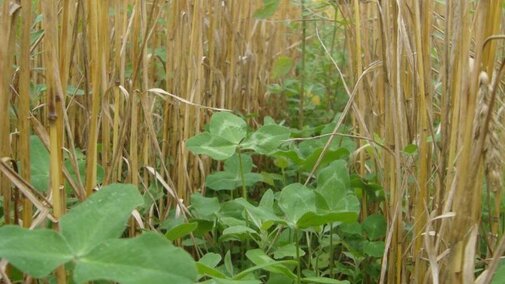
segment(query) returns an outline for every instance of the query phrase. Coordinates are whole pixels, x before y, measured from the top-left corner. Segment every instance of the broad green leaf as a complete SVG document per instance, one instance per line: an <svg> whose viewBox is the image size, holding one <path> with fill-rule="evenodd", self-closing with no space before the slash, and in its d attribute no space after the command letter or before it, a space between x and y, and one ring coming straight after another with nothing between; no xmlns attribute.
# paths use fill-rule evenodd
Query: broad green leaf
<svg viewBox="0 0 505 284"><path fill-rule="evenodd" d="M147 283L159 284L170 283L195 283L197 274L195 262L189 254L183 250L174 246L161 235L149 232L132 239L121 239L109 240L98 246L89 253L77 261L74 273L74 280L78 283L96 280L107 280L114 281L126 284Z"/></svg>
<svg viewBox="0 0 505 284"><path fill-rule="evenodd" d="M210 252L206 254L197 262L206 265L210 267L215 267L219 264L222 259L221 255L215 253Z"/></svg>
<svg viewBox="0 0 505 284"><path fill-rule="evenodd" d="M242 161L242 169L243 173L248 173L252 171L253 167L253 162L251 156L247 154L246 154L241 153L240 156L237 154L234 155L230 158L225 161L223 167L226 172L234 173L238 175L240 174L240 158Z"/></svg>
<svg viewBox="0 0 505 284"><path fill-rule="evenodd" d="M352 235L362 235L362 231L363 232L361 224L360 224L356 222L356 223L343 224L339 226L339 230L345 234Z"/></svg>
<svg viewBox="0 0 505 284"><path fill-rule="evenodd" d="M230 240L234 239L239 240L246 238L249 235L253 234L257 234L254 230L246 226L242 225L239 225L235 226L229 227L223 230L221 240Z"/></svg>
<svg viewBox="0 0 505 284"><path fill-rule="evenodd" d="M236 148L236 144L232 143L227 140L223 138L218 136L214 136L207 132L205 132L191 138L186 141L186 147L195 154L203 154L208 156L216 160L224 160L230 158L235 152Z"/></svg>
<svg viewBox="0 0 505 284"><path fill-rule="evenodd" d="M216 217L216 213L220 210L221 206L218 199L216 197L208 198L203 196L199 193L194 193L191 197L191 209L194 217L206 220L212 220Z"/></svg>
<svg viewBox="0 0 505 284"><path fill-rule="evenodd" d="M292 150L275 151L277 152L273 153L273 156L279 158L286 158L290 160L295 164L297 165L301 165L302 164L304 160L302 159L297 151L298 150L290 149ZM289 165L286 165L285 163L280 165L277 167L286 166L286 167Z"/></svg>
<svg viewBox="0 0 505 284"><path fill-rule="evenodd" d="M282 126L276 125L265 125L260 128L256 131L241 144L241 147L252 150L259 154L267 155L273 152L286 140L290 137L290 132L288 128Z"/></svg>
<svg viewBox="0 0 505 284"><path fill-rule="evenodd" d="M298 220L297 225L300 228L307 228L320 225L337 222L346 223L356 222L360 211L360 205L359 201L355 195L351 193L340 199L335 206L329 210L323 209L320 207L314 212L308 212L305 214ZM321 199L320 195L318 192L317 195Z"/></svg>
<svg viewBox="0 0 505 284"><path fill-rule="evenodd" d="M207 187L216 191L225 190L233 190L242 187L242 181L240 175L228 172L216 172L211 174L206 177L206 185ZM244 176L244 181L247 188L263 180L263 175L256 173L245 173Z"/></svg>
<svg viewBox="0 0 505 284"><path fill-rule="evenodd" d="M319 167L323 168L332 162L338 160L345 158L349 155L349 151L345 148L340 148L336 150L328 150L320 162ZM312 170L322 152L324 147L318 147L311 152L310 155L301 161L300 166L301 170L310 171Z"/></svg>
<svg viewBox="0 0 505 284"><path fill-rule="evenodd" d="M18 226L13 226L7 225L0 228L0 258L4 258L20 270L37 278L45 277L59 266L71 260L73 256L69 247L65 239L59 234L53 230L44 229L32 230L25 229Z"/></svg>
<svg viewBox="0 0 505 284"><path fill-rule="evenodd" d="M203 263L197 262L196 265L198 273L199 274L203 277L204 276L208 276L218 278L225 278L227 277L224 273L219 270L215 268L210 266ZM211 283L213 282L208 282Z"/></svg>
<svg viewBox="0 0 505 284"><path fill-rule="evenodd" d="M274 61L272 71L272 77L274 80L286 76L292 68L294 63L293 59L287 56L280 56Z"/></svg>
<svg viewBox="0 0 505 284"><path fill-rule="evenodd" d="M266 210L273 212L273 209L275 197L273 191L270 189L269 189L265 192L264 192L259 204L259 207L263 208Z"/></svg>
<svg viewBox="0 0 505 284"><path fill-rule="evenodd" d="M322 277L306 277L301 279L302 281L303 282L308 283L312 283L331 284L349 284L350 282L345 280L345 281L338 280L330 278Z"/></svg>
<svg viewBox="0 0 505 284"><path fill-rule="evenodd" d="M194 231L198 227L198 223L196 222L189 222L191 223L180 224L168 231L165 235L169 240L173 241L189 234Z"/></svg>
<svg viewBox="0 0 505 284"><path fill-rule="evenodd" d="M296 253L296 246L293 242L289 244L285 245L278 248L273 252L275 260L276 259L281 259L287 257L289 257L296 258L297 254ZM305 251L303 249L299 248L299 253L300 257L305 255Z"/></svg>
<svg viewBox="0 0 505 284"><path fill-rule="evenodd" d="M492 284L501 284L505 283L505 260L501 260L499 265L493 277Z"/></svg>
<svg viewBox="0 0 505 284"><path fill-rule="evenodd" d="M49 168L50 170L49 161L49 154L47 150L37 135L31 135L30 138L30 162L31 180L34 187L39 190L44 192L48 190L49 176Z"/></svg>
<svg viewBox="0 0 505 284"><path fill-rule="evenodd" d="M240 143L242 139L246 136L247 130L247 125L245 121L241 118L231 113L227 112L219 112L212 115L209 125L209 131L212 136L219 137L235 145Z"/></svg>
<svg viewBox="0 0 505 284"><path fill-rule="evenodd" d="M242 170L244 174L244 181L247 188L263 180L263 175L256 173L250 173L253 167L253 163L251 158L249 155L243 154L240 155L236 154L230 158L225 161L224 166L224 171L219 172L215 172L211 174L206 177L206 186L209 188L217 191L222 190L233 190L242 187L242 180L240 170L240 159L242 159Z"/></svg>
<svg viewBox="0 0 505 284"><path fill-rule="evenodd" d="M284 224L285 222L283 220L273 213L273 209L262 206L257 207L253 205L247 201L242 198L239 198L234 201L244 207L248 215L248 220L254 224L258 228L262 230L266 230L272 226L273 224L278 223Z"/></svg>
<svg viewBox="0 0 505 284"><path fill-rule="evenodd" d="M225 190L232 190L236 189L241 186L241 182L240 177L233 173L223 171L221 172L215 172L210 174L206 177L205 182L206 187L216 191Z"/></svg>
<svg viewBox="0 0 505 284"><path fill-rule="evenodd" d="M61 234L65 237L76 256L80 256L87 253L94 247L105 240L119 237L123 233L127 220L134 208L143 204L143 199L136 186L125 184L111 184L90 196L87 200L70 210L70 212L63 216L60 221Z"/></svg>
<svg viewBox="0 0 505 284"><path fill-rule="evenodd" d="M382 241L364 241L363 248L363 252L367 255L374 257L382 257L385 249L385 243Z"/></svg>
<svg viewBox="0 0 505 284"><path fill-rule="evenodd" d="M308 212L301 217L296 224L298 228L304 229L307 228L321 225L326 224L338 222L346 223L355 222L358 217L358 213L350 211L336 212L330 211L326 213L322 213Z"/></svg>
<svg viewBox="0 0 505 284"><path fill-rule="evenodd" d="M299 183L294 183L296 184L291 184L282 189L280 195L278 204L281 209L285 214L285 217L288 222L290 226L295 227L298 221L302 216L308 212L316 212L315 197L314 191L310 189Z"/></svg>
<svg viewBox="0 0 505 284"><path fill-rule="evenodd" d="M233 217L227 216L220 216L219 219L219 223L226 227L239 226L244 226L246 225L246 221L242 219L238 219Z"/></svg>
<svg viewBox="0 0 505 284"><path fill-rule="evenodd" d="M272 273L277 273L282 274L291 278L292 279L296 278L295 274L291 270L291 269L286 266L279 261L274 260L267 255L260 249L251 249L246 252L246 255L249 260L257 266L263 269Z"/></svg>
<svg viewBox="0 0 505 284"><path fill-rule="evenodd" d="M254 17L258 18L259 19L265 19L272 16L275 12L279 6L280 0L263 0L263 7L259 9L254 12Z"/></svg>
<svg viewBox="0 0 505 284"><path fill-rule="evenodd" d="M320 171L317 177L317 191L322 197L328 206L328 209L333 210L343 210L337 207L339 203L346 195L346 194L350 189L350 179L346 165L346 162L342 160L336 160L326 167Z"/></svg>
<svg viewBox="0 0 505 284"><path fill-rule="evenodd" d="M387 222L384 216L378 214L374 214L369 216L364 221L362 226L366 233L367 233L369 241L370 240L377 240L382 238L385 237L387 228Z"/></svg>

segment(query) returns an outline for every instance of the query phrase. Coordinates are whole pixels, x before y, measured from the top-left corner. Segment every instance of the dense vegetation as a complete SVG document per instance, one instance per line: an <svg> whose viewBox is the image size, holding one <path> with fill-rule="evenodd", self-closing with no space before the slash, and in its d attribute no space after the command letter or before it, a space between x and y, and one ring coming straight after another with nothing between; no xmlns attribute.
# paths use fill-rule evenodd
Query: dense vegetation
<svg viewBox="0 0 505 284"><path fill-rule="evenodd" d="M499 0L459 1L260 0L198 1L120 0L0 1L0 282L12 283L306 283L502 283L505 279L505 264L500 260L505 251L503 183L505 55L505 4Z"/></svg>

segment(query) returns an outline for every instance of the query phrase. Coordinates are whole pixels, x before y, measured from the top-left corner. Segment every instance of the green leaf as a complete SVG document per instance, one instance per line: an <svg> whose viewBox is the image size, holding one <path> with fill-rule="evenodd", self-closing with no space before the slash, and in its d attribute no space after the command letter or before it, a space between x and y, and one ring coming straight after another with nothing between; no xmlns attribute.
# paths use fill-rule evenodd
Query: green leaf
<svg viewBox="0 0 505 284"><path fill-rule="evenodd" d="M204 264L210 267L215 267L219 264L222 259L221 255L215 253L210 252L206 254L197 262L203 264Z"/></svg>
<svg viewBox="0 0 505 284"><path fill-rule="evenodd" d="M347 281L343 281L330 278L322 277L307 277L305 278L301 278L302 282L311 283L331 284L348 284L351 282Z"/></svg>
<svg viewBox="0 0 505 284"><path fill-rule="evenodd" d="M289 244L285 245L278 248L274 251L274 258L277 259L281 259L287 257L289 257L296 258L297 254L296 253L296 246L293 242ZM299 248L299 253L300 257L305 255L305 251L302 250L304 249Z"/></svg>
<svg viewBox="0 0 505 284"><path fill-rule="evenodd" d="M294 61L293 60L293 59L287 56L280 56L274 61L272 71L272 79L277 79L286 76L289 72L293 66Z"/></svg>
<svg viewBox="0 0 505 284"><path fill-rule="evenodd" d="M257 234L254 230L246 226L242 225L237 225L235 226L229 227L223 230L222 235L222 240L230 240L234 239L239 240L244 239L247 235L256 234Z"/></svg>
<svg viewBox="0 0 505 284"><path fill-rule="evenodd" d="M44 192L48 190L49 176L49 168L50 170L49 161L49 154L47 150L37 135L31 135L30 138L30 162L31 180L34 187L39 190Z"/></svg>
<svg viewBox="0 0 505 284"><path fill-rule="evenodd" d="M215 218L216 214L221 208L219 201L216 197L208 198L204 197L199 193L194 193L191 197L191 210L194 217L206 220L212 220Z"/></svg>
<svg viewBox="0 0 505 284"><path fill-rule="evenodd" d="M209 125L209 131L212 136L219 137L235 145L240 143L242 139L246 136L247 130L247 126L245 121L241 118L231 113L227 112L220 112L212 115Z"/></svg>
<svg viewBox="0 0 505 284"><path fill-rule="evenodd" d="M189 234L194 231L198 227L198 223L196 222L189 222L191 223L180 224L168 231L165 235L169 240L173 241Z"/></svg>
<svg viewBox="0 0 505 284"><path fill-rule="evenodd" d="M265 125L260 128L256 131L241 144L241 147L245 149L250 149L254 151L259 154L267 155L273 152L286 140L290 137L290 132L288 128L282 126L276 125Z"/></svg>
<svg viewBox="0 0 505 284"><path fill-rule="evenodd" d="M240 171L240 166L239 155L235 154L230 158L225 161L224 166L224 171L219 172L215 172L211 174L206 177L206 186L209 188L217 191L222 190L233 190L238 188L242 186L242 183ZM245 154L241 154L240 157L242 160L242 167L244 174L244 179L246 187L249 187L263 180L263 175L256 173L250 173L253 167L253 163L251 157Z"/></svg>
<svg viewBox="0 0 505 284"><path fill-rule="evenodd" d="M320 171L317 177L317 191L322 197L328 206L329 210L342 210L342 208L339 208L339 204L349 190L350 188L350 179L346 165L346 162L342 160L336 160L328 166Z"/></svg>
<svg viewBox="0 0 505 284"><path fill-rule="evenodd" d="M282 274L291 278L292 279L296 278L295 274L287 267L280 262L281 261L276 261L267 255L260 249L250 249L246 253L247 258L257 266L262 267L260 268L273 273L277 273Z"/></svg>
<svg viewBox="0 0 505 284"><path fill-rule="evenodd" d="M216 191L225 190L233 190L238 188L242 186L242 183L240 175L228 172L216 172L211 174L206 177L206 185L207 187ZM256 173L244 173L244 179L246 187L249 187L263 180L263 175Z"/></svg>
<svg viewBox="0 0 505 284"><path fill-rule="evenodd" d="M234 274L234 269L231 257L231 253L230 250L228 250L225 255L224 262L224 264L226 271L229 275L233 276Z"/></svg>
<svg viewBox="0 0 505 284"><path fill-rule="evenodd" d="M262 230L266 230L272 226L273 224L278 223L284 224L285 222L283 220L273 213L273 209L265 207L265 205L257 207L253 205L247 201L242 198L235 199L236 203L244 207L248 215L249 221L253 223L256 227Z"/></svg>
<svg viewBox="0 0 505 284"><path fill-rule="evenodd" d="M259 204L259 207L263 208L271 212L273 212L273 209L275 197L273 191L270 189L269 189L265 192L264 192Z"/></svg>
<svg viewBox="0 0 505 284"><path fill-rule="evenodd" d="M362 231L363 232L361 224L357 223L353 223L343 224L339 226L339 230L343 233L349 235L362 235Z"/></svg>
<svg viewBox="0 0 505 284"><path fill-rule="evenodd" d="M85 91L81 89L74 87L76 86L68 85L67 90L67 94L71 96L81 96L85 95Z"/></svg>
<svg viewBox="0 0 505 284"><path fill-rule="evenodd" d="M499 265L493 277L492 284L501 284L505 283L505 260L501 260Z"/></svg>
<svg viewBox="0 0 505 284"><path fill-rule="evenodd" d="M39 278L45 277L59 266L69 261L73 258L71 251L65 239L59 234L53 230L44 229L34 230L30 230L15 226L6 225L0 228L0 258L5 258L16 267L22 271L27 273L34 277Z"/></svg>
<svg viewBox="0 0 505 284"><path fill-rule="evenodd" d="M259 19L265 19L272 16L275 12L279 6L280 0L263 0L263 7L259 9L254 12L254 17L258 18Z"/></svg>
<svg viewBox="0 0 505 284"><path fill-rule="evenodd" d="M223 167L225 172L236 173L234 174L240 175L240 162L239 157L242 161L242 169L243 173L248 173L252 171L253 167L253 162L251 156L247 154L240 154L240 157L237 153L230 158L225 161Z"/></svg>
<svg viewBox="0 0 505 284"><path fill-rule="evenodd" d="M143 204L143 199L136 186L124 184L111 184L90 196L87 200L70 210L70 212L63 216L60 221L61 234L66 238L74 254L78 256L85 254L98 244L108 239L120 237L123 232L127 221L133 209L138 206Z"/></svg>
<svg viewBox="0 0 505 284"><path fill-rule="evenodd" d="M207 176L205 182L206 187L216 191L225 190L233 190L238 188L241 184L241 179L234 173L222 171L223 172L215 172Z"/></svg>
<svg viewBox="0 0 505 284"><path fill-rule="evenodd" d="M298 221L296 225L299 228L303 229L316 226L337 222L348 223L355 222L358 217L358 213L351 211L345 211L340 212L334 212L330 211L326 213L322 213L308 212L301 217Z"/></svg>
<svg viewBox="0 0 505 284"><path fill-rule="evenodd" d="M349 151L345 148L340 148L336 150L328 150L320 162L319 167L322 168L326 167L329 164L334 161L346 158L349 154ZM314 166L319 158L322 152L324 147L318 147L311 152L309 156L308 156L299 163L301 170L307 171L311 171Z"/></svg>
<svg viewBox="0 0 505 284"><path fill-rule="evenodd" d="M363 247L363 252L367 255L374 257L382 257L385 249L385 243L382 241L376 241L372 242L368 241L365 241Z"/></svg>
<svg viewBox="0 0 505 284"><path fill-rule="evenodd" d="M409 155L412 155L416 153L418 148L417 145L413 144L410 144L406 146L403 150L403 152Z"/></svg>
<svg viewBox="0 0 505 284"><path fill-rule="evenodd" d="M74 273L74 280L78 283L96 280L107 280L114 281L126 284L130 283L134 284L139 283L195 283L197 273L195 263L189 254L183 250L174 246L162 236L158 234L149 232L132 239L123 239L109 240L98 246L87 255L79 259L76 265Z"/></svg>
<svg viewBox="0 0 505 284"><path fill-rule="evenodd" d="M387 222L384 216L382 215L377 214L373 214L373 215L368 216L363 223L363 228L367 234L368 235L368 239L373 240L377 240L382 238L385 237L387 228Z"/></svg>
<svg viewBox="0 0 505 284"><path fill-rule="evenodd" d="M204 276L209 276L217 278L225 278L227 277L224 273L213 267L207 265L203 263L197 262L196 265L198 273L203 277Z"/></svg>
<svg viewBox="0 0 505 284"><path fill-rule="evenodd" d="M188 139L186 143L186 147L195 154L203 154L208 156L216 160L224 160L230 158L235 152L236 148L236 144L232 143L225 139L218 136L214 136L207 132L205 132Z"/></svg>
<svg viewBox="0 0 505 284"><path fill-rule="evenodd" d="M302 216L308 212L316 212L315 200L315 196L314 191L310 189L299 183L294 183L296 184L291 184L282 189L280 195L278 204L281 209L285 214L285 217L291 227L296 227L297 222Z"/></svg>

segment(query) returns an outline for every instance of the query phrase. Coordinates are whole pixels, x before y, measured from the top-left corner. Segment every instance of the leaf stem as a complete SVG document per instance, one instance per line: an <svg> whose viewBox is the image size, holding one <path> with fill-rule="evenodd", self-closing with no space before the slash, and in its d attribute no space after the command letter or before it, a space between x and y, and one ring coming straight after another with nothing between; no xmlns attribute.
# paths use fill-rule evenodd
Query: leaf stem
<svg viewBox="0 0 505 284"><path fill-rule="evenodd" d="M239 168L241 180L242 186L242 195L245 200L248 200L247 195L247 191L245 182L245 178L243 168L243 164L240 150L238 151L237 151L239 162Z"/></svg>
<svg viewBox="0 0 505 284"><path fill-rule="evenodd" d="M301 263L300 254L299 249L300 251L300 245L298 241L298 229L295 229L294 232L294 238L296 249L297 268L297 283L301 283Z"/></svg>

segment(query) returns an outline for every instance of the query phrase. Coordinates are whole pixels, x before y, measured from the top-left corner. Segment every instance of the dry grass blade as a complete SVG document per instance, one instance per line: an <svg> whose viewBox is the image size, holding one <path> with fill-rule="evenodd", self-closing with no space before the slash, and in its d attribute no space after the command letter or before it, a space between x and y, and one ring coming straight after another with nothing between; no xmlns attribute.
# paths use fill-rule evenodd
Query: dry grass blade
<svg viewBox="0 0 505 284"><path fill-rule="evenodd" d="M218 108L206 106L194 103L172 94L164 90L157 88L153 88L146 91L151 92L152 92L156 94L162 98L162 99L167 100L167 98L163 96L163 95L171 97L185 104L199 108L207 109L217 111L223 111L230 112L231 110L223 108Z"/></svg>
<svg viewBox="0 0 505 284"><path fill-rule="evenodd" d="M9 158L0 158L0 170L8 180L14 184L19 191L40 211L44 211L52 209L52 204L29 183L13 170L9 164L13 161Z"/></svg>

